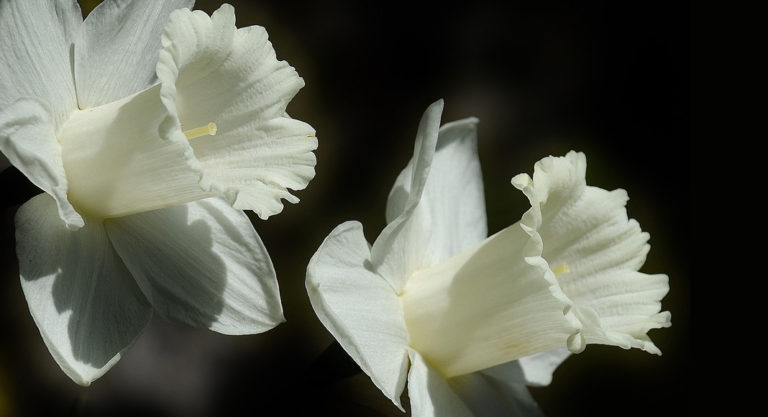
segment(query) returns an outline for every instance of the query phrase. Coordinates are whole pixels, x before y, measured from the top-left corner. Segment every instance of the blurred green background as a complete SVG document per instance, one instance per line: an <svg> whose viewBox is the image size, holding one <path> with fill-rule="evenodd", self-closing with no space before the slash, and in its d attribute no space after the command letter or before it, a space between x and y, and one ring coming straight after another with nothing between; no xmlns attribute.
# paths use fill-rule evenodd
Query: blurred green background
<svg viewBox="0 0 768 417"><path fill-rule="evenodd" d="M317 175L306 190L297 193L302 201L265 222L251 217L273 259L278 275L287 322L262 335L234 337L172 324L156 317L137 343L113 369L89 388L76 387L59 369L47 351L28 312L18 280L13 238L13 205L3 204L1 237L2 283L0 322L5 333L0 344L0 417L15 415L113 415L176 416L231 415L403 415L340 355L326 354L321 361L315 360L333 340L311 310L304 288L305 266L325 236L339 223L353 219L361 221L371 242L384 226L384 207L390 186L411 155L418 120L430 102L445 98L444 122L475 115L479 118L479 145L491 234L516 221L526 209L526 199L508 183L516 173L531 172L537 159L575 149L588 154L588 183L607 189L624 188L630 193L629 212L651 236L652 248L643 272L669 274L671 288L662 305L672 312L673 327L650 332L664 356L593 345L565 362L556 372L552 386L532 390L547 416L678 415L687 410L691 364L690 211L691 160L690 105L690 15L686 2L486 2L381 2L374 4L350 1L298 2L231 0L240 26L259 25L266 27L279 57L294 66L307 84L287 109L290 114L315 126L319 140ZM31 187L16 177L2 181L13 186L6 199L21 195ZM210 13L222 3L218 1L198 1L196 7Z"/></svg>

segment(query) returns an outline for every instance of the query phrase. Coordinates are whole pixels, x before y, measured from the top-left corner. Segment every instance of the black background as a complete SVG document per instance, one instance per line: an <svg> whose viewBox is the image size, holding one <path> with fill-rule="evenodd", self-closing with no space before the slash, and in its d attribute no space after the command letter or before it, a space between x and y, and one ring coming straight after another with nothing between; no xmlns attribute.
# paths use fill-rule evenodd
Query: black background
<svg viewBox="0 0 768 417"><path fill-rule="evenodd" d="M28 312L18 280L13 244L13 199L24 198L31 187L8 170L1 177L7 202L2 212L2 286L0 320L4 334L0 348L0 415L40 415L44 414L99 415L123 413L165 416L188 415L403 415L343 356L332 350L316 360L333 340L313 314L304 289L304 268L324 237L339 223L353 219L360 220L371 243L385 225L384 208L390 185L410 157L418 119L432 101L445 98L444 122L471 116L479 117L479 145L491 234L518 220L527 202L508 182L518 172L532 172L534 162L547 155L561 155L572 149L588 154L588 183L607 189L626 188L631 198L627 211L650 233L652 248L643 271L670 275L670 292L662 304L672 312L672 328L650 332L664 356L594 345L563 363L549 387L532 389L547 416L680 415L687 411L691 349L690 229L691 143L690 122L691 24L687 2L534 2L383 2L371 5L350 1L311 2L234 1L239 27L257 24L267 28L278 55L296 68L307 84L287 109L291 115L315 126L319 140L317 174L307 189L298 193L302 201L265 222L252 217L277 269L287 322L262 335L235 337L179 326L156 317L139 341L115 367L89 388L76 387L59 369L47 351ZM198 1L197 7L211 13L221 2Z"/></svg>

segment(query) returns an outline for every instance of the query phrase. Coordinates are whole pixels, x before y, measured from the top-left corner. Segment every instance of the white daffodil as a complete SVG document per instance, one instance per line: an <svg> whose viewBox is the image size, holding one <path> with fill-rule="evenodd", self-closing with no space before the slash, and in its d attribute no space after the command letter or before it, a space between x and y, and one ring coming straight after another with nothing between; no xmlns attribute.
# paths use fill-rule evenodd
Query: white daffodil
<svg viewBox="0 0 768 417"><path fill-rule="evenodd" d="M547 157L536 164L533 177L523 174L514 178L512 183L526 194L532 206L519 222L486 239L487 230L481 173L476 150L476 118L465 119L439 127L442 101L429 106L419 126L413 158L398 177L389 196L386 213L388 224L371 247L366 241L360 223L347 221L332 231L309 262L306 286L316 314L349 354L398 407L406 378L413 416L502 416L541 413L524 385L548 385L552 372L570 352L579 352L590 342L661 353L647 337L648 329L669 326L669 312L660 313L660 299L668 292L667 276L638 273L648 251L648 233L642 233L636 220L628 220L625 208L627 196L623 190L609 191L585 185L585 155L572 152L561 158Z"/></svg>
<svg viewBox="0 0 768 417"><path fill-rule="evenodd" d="M5 0L0 3L0 151L44 193L25 203L16 214L16 235L21 283L32 315L51 354L69 377L85 386L106 372L135 340L155 310L167 318L227 334L248 334L266 331L284 320L272 260L242 209L250 209L264 219L283 210L281 200L298 201L287 189L303 189L314 175L316 139L311 125L287 117L286 106L304 82L285 61L278 61L263 27L236 28L233 8L226 4L212 15L190 10L193 0L139 1L104 0L83 22L76 0Z"/></svg>

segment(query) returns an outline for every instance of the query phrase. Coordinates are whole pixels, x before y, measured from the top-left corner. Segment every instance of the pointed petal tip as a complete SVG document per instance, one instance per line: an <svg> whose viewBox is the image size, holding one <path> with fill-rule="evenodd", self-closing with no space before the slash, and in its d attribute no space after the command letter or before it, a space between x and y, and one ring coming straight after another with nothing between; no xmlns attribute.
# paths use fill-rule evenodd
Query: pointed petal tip
<svg viewBox="0 0 768 417"><path fill-rule="evenodd" d="M441 111L444 106L444 100L445 99L442 98L438 99L431 104L430 104L429 108L437 107L441 107Z"/></svg>
<svg viewBox="0 0 768 417"><path fill-rule="evenodd" d="M359 229L359 234L364 236L362 224L358 221L354 220L348 220L336 226L325 238L311 258L307 266L306 283L306 287L308 291L319 292L321 285L322 274L320 274L316 271L324 261L323 249L328 245L332 245L335 238L339 235L343 235L352 232L354 233L354 229Z"/></svg>
<svg viewBox="0 0 768 417"><path fill-rule="evenodd" d="M460 130L464 129L468 130L472 130L476 129L479 119L473 116L443 124L440 128L439 132L441 136L446 134L450 131L455 130Z"/></svg>

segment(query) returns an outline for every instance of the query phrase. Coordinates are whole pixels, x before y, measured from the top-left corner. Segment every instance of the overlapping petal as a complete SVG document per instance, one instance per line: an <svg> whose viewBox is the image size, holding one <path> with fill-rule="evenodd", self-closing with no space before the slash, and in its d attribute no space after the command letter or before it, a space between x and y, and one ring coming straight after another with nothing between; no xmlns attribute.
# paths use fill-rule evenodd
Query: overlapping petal
<svg viewBox="0 0 768 417"><path fill-rule="evenodd" d="M371 269L369 246L363 234L361 225L357 222L345 222L334 229L312 258L308 266L306 286L313 308L320 319L347 352L371 378L376 386L401 409L399 398L405 383L407 364L407 333L399 300L390 284Z"/></svg>
<svg viewBox="0 0 768 417"><path fill-rule="evenodd" d="M224 334L246 334L259 333L272 328L284 320L275 274L269 255L245 214L220 199L214 198L178 206L105 221L106 230L118 253L150 302L161 315L195 326L206 327Z"/></svg>
<svg viewBox="0 0 768 417"><path fill-rule="evenodd" d="M0 110L0 150L17 169L21 172L35 185L52 196L57 204L59 216L70 228L75 229L84 226L84 220L68 200L68 182L63 165L62 150L57 140L53 118L45 102L31 99L20 99L11 105Z"/></svg>
<svg viewBox="0 0 768 417"><path fill-rule="evenodd" d="M102 2L89 14L77 39L74 51L75 80L77 89L77 97L80 108L96 107L128 96L147 88L156 82L155 70L161 45L161 36L170 13L176 9L193 6L194 0L135 1L129 0L111 0Z"/></svg>
<svg viewBox="0 0 768 417"><path fill-rule="evenodd" d="M199 11L180 10L172 13L164 33L157 72L163 87L163 100L170 113L177 117L184 130L213 123L218 127L216 136L191 140L195 155L205 169L205 181L221 191L238 208L252 210L263 219L282 211L281 199L297 202L287 189L302 190L314 176L315 157L312 151L318 147L314 129L306 123L286 117L285 112L287 104L304 84L294 69L284 61L278 61L264 29L256 26L236 29L233 7L225 4L210 17Z"/></svg>
<svg viewBox="0 0 768 417"><path fill-rule="evenodd" d="M438 417L442 416L461 417L473 417L473 414L461 398L457 395L443 376L428 364L417 351L409 348L409 354L411 365L408 377L408 392L413 416L426 417Z"/></svg>
<svg viewBox="0 0 768 417"><path fill-rule="evenodd" d="M402 209L392 209L393 213L400 210L400 214L391 221L380 234L371 248L371 260L374 270L390 282L395 291L399 292L412 272L428 264L429 257L427 253L430 240L430 215L427 205L419 205L429 174L439 134L440 120L443 108L443 100L438 100L427 108L419 124L414 149L414 154L405 175L410 177L410 181L400 181L410 183L407 198L404 203L392 203L392 205L402 206Z"/></svg>
<svg viewBox="0 0 768 417"><path fill-rule="evenodd" d="M22 98L35 98L44 102L48 108L55 131L77 105L71 58L73 43L82 23L81 12L76 0L5 0L0 3L0 84L0 108L4 108Z"/></svg>
<svg viewBox="0 0 768 417"><path fill-rule="evenodd" d="M551 350L520 358L518 361L524 377L525 383L531 386L545 386L550 384L552 379L552 375L558 366L571 355L571 351L565 348Z"/></svg>
<svg viewBox="0 0 768 417"><path fill-rule="evenodd" d="M55 201L46 194L41 194L24 204L16 214L16 234L21 284L32 315L51 354L65 373L78 384L88 385L112 367L138 336L151 316L151 307L110 243L102 225L98 220L87 219L84 227L76 231L69 231L58 217Z"/></svg>
<svg viewBox="0 0 768 417"><path fill-rule="evenodd" d="M487 237L486 215L482 175L477 150L477 118L469 118L445 124L440 128L434 154L419 203L429 212L430 226L428 249L426 253L430 264L434 264L473 246ZM414 160L412 159L398 177L390 193L387 205L387 221L392 222L403 212L411 192L411 180Z"/></svg>

